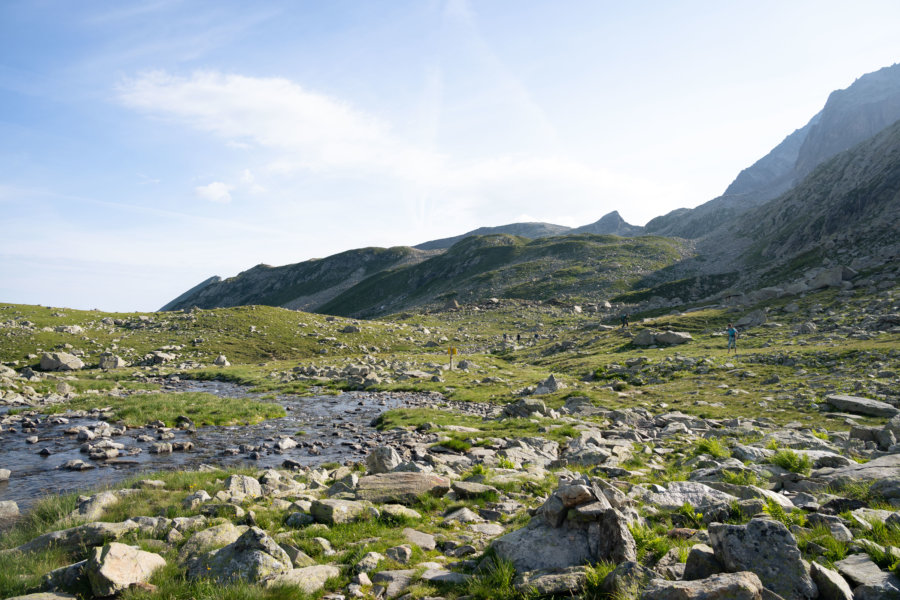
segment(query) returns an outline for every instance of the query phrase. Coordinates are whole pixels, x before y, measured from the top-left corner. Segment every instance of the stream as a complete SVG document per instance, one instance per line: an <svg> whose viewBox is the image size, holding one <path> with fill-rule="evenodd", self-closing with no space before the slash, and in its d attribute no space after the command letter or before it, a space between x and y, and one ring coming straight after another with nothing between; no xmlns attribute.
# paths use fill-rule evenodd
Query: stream
<svg viewBox="0 0 900 600"><path fill-rule="evenodd" d="M428 404L436 398L432 394L347 392L335 396L323 395L309 397L281 396L274 399L288 411L285 417L265 421L255 425L202 427L194 431L171 429L175 436L165 442L192 442L193 448L168 454L152 454L148 450L157 440L158 429L147 427L128 429L125 434L109 438L114 442L126 445L117 457L105 460L92 460L79 449L85 443L65 431L78 426L92 426L97 423L97 418L77 418L64 414L54 416L67 417L68 423L53 423L54 419L42 415L31 419L37 422L33 430L23 433L21 425L6 424L0 432L0 467L11 470L10 480L0 482L0 501L14 500L24 514L42 496L96 488L114 484L138 473L165 470L192 469L204 464L216 466L251 466L259 468L281 468L286 459L304 465L362 460L370 447L376 445L380 435L369 423L383 411L393 408ZM256 399L260 396L234 383L188 381L179 383L177 391L205 392L224 397ZM61 468L72 459L81 460L95 468L77 471ZM286 436L293 438L299 446L281 451L274 442ZM38 443L27 443L26 437L38 435ZM45 456L38 454L43 448L50 453Z"/></svg>

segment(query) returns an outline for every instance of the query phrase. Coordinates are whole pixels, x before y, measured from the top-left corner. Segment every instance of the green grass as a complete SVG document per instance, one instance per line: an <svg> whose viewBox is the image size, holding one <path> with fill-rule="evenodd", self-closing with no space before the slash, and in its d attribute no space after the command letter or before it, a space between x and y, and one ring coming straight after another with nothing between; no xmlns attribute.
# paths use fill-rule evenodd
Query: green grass
<svg viewBox="0 0 900 600"><path fill-rule="evenodd" d="M794 525L805 526L806 520L801 511L789 511L773 500L768 499L763 509L764 512L774 519L781 522L788 527Z"/></svg>
<svg viewBox="0 0 900 600"><path fill-rule="evenodd" d="M131 427L141 427L154 420L161 420L168 426L174 426L176 418L182 415L186 416L199 426L206 425L225 425L254 424L269 419L285 416L285 411L279 404L252 400L244 398L225 398L206 393L187 392L174 393L135 394L123 397L81 397L63 404L49 406L44 412L57 413L67 410L87 410L109 408L116 418Z"/></svg>
<svg viewBox="0 0 900 600"><path fill-rule="evenodd" d="M717 439L701 439L696 446L694 453L696 455L706 454L716 458L727 458L731 456L731 452L722 442Z"/></svg>
<svg viewBox="0 0 900 600"><path fill-rule="evenodd" d="M748 470L726 470L722 471L722 480L723 482L735 485L757 485L759 482L759 477L754 471Z"/></svg>
<svg viewBox="0 0 900 600"><path fill-rule="evenodd" d="M469 580L466 591L469 596L476 600L512 600L521 596L512 585L516 572L512 562L490 554L485 560L485 566Z"/></svg>
<svg viewBox="0 0 900 600"><path fill-rule="evenodd" d="M781 449L776 454L769 458L769 462L791 472L807 475L811 472L812 462L808 455L800 454L789 449Z"/></svg>
<svg viewBox="0 0 900 600"><path fill-rule="evenodd" d="M450 438L435 444L432 447L438 446L446 448L457 452L464 453L471 449L471 444L457 438Z"/></svg>

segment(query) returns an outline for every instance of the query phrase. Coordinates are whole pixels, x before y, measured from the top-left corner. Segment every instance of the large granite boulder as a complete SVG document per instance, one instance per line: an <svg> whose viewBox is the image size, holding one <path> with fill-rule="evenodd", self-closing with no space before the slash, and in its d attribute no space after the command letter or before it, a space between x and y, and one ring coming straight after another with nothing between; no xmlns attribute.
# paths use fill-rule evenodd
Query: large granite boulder
<svg viewBox="0 0 900 600"><path fill-rule="evenodd" d="M788 600L810 600L817 597L818 591L801 556L796 540L781 522L765 519L754 519L745 525L711 524L708 529L710 540L716 558L728 572L751 571L757 575L765 587Z"/></svg>
<svg viewBox="0 0 900 600"><path fill-rule="evenodd" d="M233 497L242 498L247 496L252 497L259 497L263 495L261 484L258 480L248 476L242 475L231 475L225 480L224 485L226 492Z"/></svg>
<svg viewBox="0 0 900 600"><path fill-rule="evenodd" d="M380 446L373 449L366 457L366 465L368 474L375 474L391 472L396 467L401 464L402 459L393 447L387 446Z"/></svg>
<svg viewBox="0 0 900 600"><path fill-rule="evenodd" d="M420 496L427 494L442 496L450 490L450 480L430 473L404 472L391 472L361 477L356 490L357 499L369 501L375 503L394 503L408 505L415 503Z"/></svg>
<svg viewBox="0 0 900 600"><path fill-rule="evenodd" d="M368 503L347 500L333 499L325 499L312 501L310 512L316 522L325 524L329 526L337 524L348 523L358 519L370 513L371 507Z"/></svg>
<svg viewBox="0 0 900 600"><path fill-rule="evenodd" d="M493 541L492 547L496 555L513 563L518 572L554 569L562 569L567 567L588 564L592 559L587 530L581 529L555 528L533 519L526 527L505 535Z"/></svg>
<svg viewBox="0 0 900 600"><path fill-rule="evenodd" d="M43 353L40 362L40 369L46 371L67 371L80 370L85 366L83 361L79 358L69 353L63 352L55 352L51 353Z"/></svg>
<svg viewBox="0 0 900 600"><path fill-rule="evenodd" d="M715 489L700 482L686 481L675 481L668 484L666 491L650 492L644 496L644 500L666 510L677 510L687 503L696 509L700 509L737 500L735 496Z"/></svg>
<svg viewBox="0 0 900 600"><path fill-rule="evenodd" d="M264 579L287 573L293 569L290 557L265 531L256 527L251 527L233 543L220 549L193 557L187 562L187 574L189 578L209 578L220 583L229 583L241 581L258 582Z"/></svg>
<svg viewBox="0 0 900 600"><path fill-rule="evenodd" d="M103 352L99 358L99 367L104 370L122 368L127 366L127 362L119 356L109 352Z"/></svg>
<svg viewBox="0 0 900 600"><path fill-rule="evenodd" d="M658 344L673 345L680 345L693 340L692 336L686 332L676 332L667 330L666 332L656 334L655 339Z"/></svg>
<svg viewBox="0 0 900 600"><path fill-rule="evenodd" d="M182 563L192 556L234 543L249 528L246 526L236 526L229 521L200 531L193 534L182 547L179 552L179 559Z"/></svg>
<svg viewBox="0 0 900 600"><path fill-rule="evenodd" d="M557 489L537 511L527 526L492 541L492 548L498 557L511 561L518 572L555 570L606 560L617 562L632 561L636 559L636 545L628 527L628 521L620 512L611 507L601 488L585 476L562 482Z"/></svg>
<svg viewBox="0 0 900 600"><path fill-rule="evenodd" d="M263 584L267 587L286 585L297 586L306 594L313 594L322 588L328 579L340 576L340 569L332 565L314 565L305 567L293 569L285 573L276 575L263 580Z"/></svg>
<svg viewBox="0 0 900 600"><path fill-rule="evenodd" d="M656 344L656 334L650 330L644 329L637 333L632 340L632 344L638 346L650 346Z"/></svg>
<svg viewBox="0 0 900 600"><path fill-rule="evenodd" d="M154 572L166 565L166 561L158 554L143 551L134 547L114 542L102 547L96 547L90 552L89 557L84 569L90 583L93 594L98 597L106 597L115 595L138 583L146 583Z"/></svg>

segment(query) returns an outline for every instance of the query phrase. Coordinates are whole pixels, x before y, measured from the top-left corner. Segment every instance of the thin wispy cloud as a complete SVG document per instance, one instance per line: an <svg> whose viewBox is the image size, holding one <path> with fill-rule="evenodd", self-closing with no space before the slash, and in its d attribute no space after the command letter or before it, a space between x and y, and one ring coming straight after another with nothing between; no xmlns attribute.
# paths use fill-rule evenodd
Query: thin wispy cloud
<svg viewBox="0 0 900 600"><path fill-rule="evenodd" d="M339 172L345 175L394 180L434 196L450 195L463 203L505 194L503 189L516 190L515 198L506 192L506 201L529 201L529 188L566 190L568 196L582 200L586 197L620 195L652 197L665 191L661 187L560 155L531 155L513 152L484 159L474 159L437 152L427 140L404 140L390 124L344 100L314 91L284 78L260 78L206 71L180 77L161 71L152 71L121 82L118 88L119 99L126 105L152 117L168 120L208 133L231 147L244 147L266 153L266 172L284 177L302 171L323 174ZM195 188L196 195L214 202L229 202L234 186L219 181ZM239 176L241 182L257 193L264 188L248 170Z"/></svg>

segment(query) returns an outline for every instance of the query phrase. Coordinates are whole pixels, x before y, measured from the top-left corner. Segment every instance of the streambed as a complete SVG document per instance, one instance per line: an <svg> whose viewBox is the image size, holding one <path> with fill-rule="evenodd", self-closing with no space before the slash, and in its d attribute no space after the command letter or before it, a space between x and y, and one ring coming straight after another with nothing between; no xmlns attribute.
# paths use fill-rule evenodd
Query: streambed
<svg viewBox="0 0 900 600"><path fill-rule="evenodd" d="M369 424L382 412L391 408L435 405L442 401L441 395L422 393L349 392L336 395L319 395L310 397L278 396L275 400L288 411L285 417L265 421L255 425L202 427L192 431L172 429L173 437L165 442L190 442L194 446L189 450L157 455L148 451L158 441L158 429L150 427L133 428L109 439L125 446L117 457L105 460L92 460L79 449L86 443L65 432L79 426L92 427L98 423L96 417L82 418L61 414L68 422L43 415L28 418L35 427L23 427L23 423L7 423L0 432L0 467L11 470L10 481L0 482L0 500L14 500L23 512L42 496L110 485L142 471L192 469L204 464L219 466L281 467L286 459L304 465L363 459L369 448L378 444L380 433ZM184 381L176 384L177 391L210 393L223 397L258 399L260 395L248 392L246 388L233 383ZM94 468L76 471L63 467L70 460L81 460ZM281 450L275 442L288 435L298 443L297 447ZM36 444L25 441L32 436L38 436Z"/></svg>

